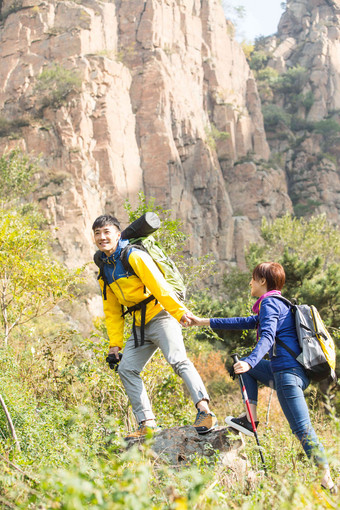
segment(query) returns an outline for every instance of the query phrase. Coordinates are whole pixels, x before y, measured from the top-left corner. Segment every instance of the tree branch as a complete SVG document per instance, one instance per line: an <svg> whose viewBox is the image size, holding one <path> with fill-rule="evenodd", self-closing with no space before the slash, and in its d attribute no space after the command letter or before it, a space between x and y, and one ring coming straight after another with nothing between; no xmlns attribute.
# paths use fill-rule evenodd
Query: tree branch
<svg viewBox="0 0 340 510"><path fill-rule="evenodd" d="M11 433L16 445L17 449L19 452L21 451L20 446L14 427L10 414L4 401L0 393L0 403L4 411L7 418L7 419Z"/></svg>

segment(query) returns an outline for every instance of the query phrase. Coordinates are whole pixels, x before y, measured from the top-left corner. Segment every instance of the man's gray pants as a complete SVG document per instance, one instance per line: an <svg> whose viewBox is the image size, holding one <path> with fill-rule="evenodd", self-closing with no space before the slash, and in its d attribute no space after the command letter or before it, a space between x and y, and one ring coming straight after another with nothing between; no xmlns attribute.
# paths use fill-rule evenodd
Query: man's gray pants
<svg viewBox="0 0 340 510"><path fill-rule="evenodd" d="M139 374L159 347L165 358L172 367L175 373L181 377L186 385L193 401L195 405L203 399L210 400L202 380L196 369L192 363L187 357L183 339L181 325L169 313L164 310L159 313L145 325L145 343L135 348L134 338L132 334L126 343L118 371L126 392L130 401L135 416L138 423L155 418L151 408L151 405L143 382ZM137 333L140 344L140 328L137 326Z"/></svg>

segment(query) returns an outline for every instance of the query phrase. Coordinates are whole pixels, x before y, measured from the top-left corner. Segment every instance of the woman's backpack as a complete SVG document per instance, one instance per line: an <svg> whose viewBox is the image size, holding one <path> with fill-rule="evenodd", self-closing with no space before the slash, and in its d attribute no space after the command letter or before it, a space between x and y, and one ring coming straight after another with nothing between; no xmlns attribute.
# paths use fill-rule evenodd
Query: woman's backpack
<svg viewBox="0 0 340 510"><path fill-rule="evenodd" d="M319 313L315 306L304 304L300 305L294 304L282 296L276 295L272 295L271 297L282 300L289 305L295 318L295 322L298 339L302 351L298 356L276 336L276 343L284 348L304 367L309 378L314 381L320 381L329 377L336 381L336 377L335 370L336 358L334 341L323 322Z"/></svg>

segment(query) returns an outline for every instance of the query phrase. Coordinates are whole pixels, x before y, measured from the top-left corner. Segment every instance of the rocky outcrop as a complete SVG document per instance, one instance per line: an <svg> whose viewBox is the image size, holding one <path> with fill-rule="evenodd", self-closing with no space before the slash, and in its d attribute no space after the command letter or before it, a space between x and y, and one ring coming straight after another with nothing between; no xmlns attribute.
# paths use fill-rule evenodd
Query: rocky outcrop
<svg viewBox="0 0 340 510"><path fill-rule="evenodd" d="M115 213L126 225L125 198L135 205L140 190L183 220L185 230L191 235L186 250L195 256L212 252L223 269L230 262L244 265L244 244L258 237L258 228L262 216L273 217L292 209L283 173L267 164L269 149L264 132L260 101L253 75L239 46L232 37L219 0L137 0L108 2L85 0L80 4L69 1L22 0L22 4L4 0L2 7L2 25L0 35L0 117L9 128L0 140L0 151L17 145L36 155L40 154L43 168L39 198L56 232L60 256L71 266L91 259L93 248L90 231L93 219L104 211ZM47 84L50 75L55 78L50 90ZM256 187L263 185L265 191L255 192ZM240 163L251 158L253 165ZM18 126L13 140L13 126Z"/></svg>
<svg viewBox="0 0 340 510"><path fill-rule="evenodd" d="M154 435L150 443L150 447L159 460L175 467L180 467L187 466L196 458L206 457L208 459L217 458L220 464L231 469L231 471L244 476L249 466L243 451L244 447L244 442L241 434L237 432L231 432L227 427L219 427L204 435L198 435L193 426L182 426L163 430ZM127 446L128 448L145 440L137 439L139 440L129 441Z"/></svg>

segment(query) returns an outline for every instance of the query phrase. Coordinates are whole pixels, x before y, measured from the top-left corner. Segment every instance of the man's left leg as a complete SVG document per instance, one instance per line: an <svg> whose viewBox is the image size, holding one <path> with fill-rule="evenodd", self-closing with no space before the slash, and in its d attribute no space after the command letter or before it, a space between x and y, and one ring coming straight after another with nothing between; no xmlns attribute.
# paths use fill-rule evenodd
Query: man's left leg
<svg viewBox="0 0 340 510"><path fill-rule="evenodd" d="M188 359L185 348L180 324L166 311L162 311L147 324L145 330L145 338L149 339L162 350L165 358L172 367L175 372L182 378L198 411L194 426L199 434L203 434L208 432L217 426L217 420L215 416L209 409L209 396L202 380L192 362Z"/></svg>

